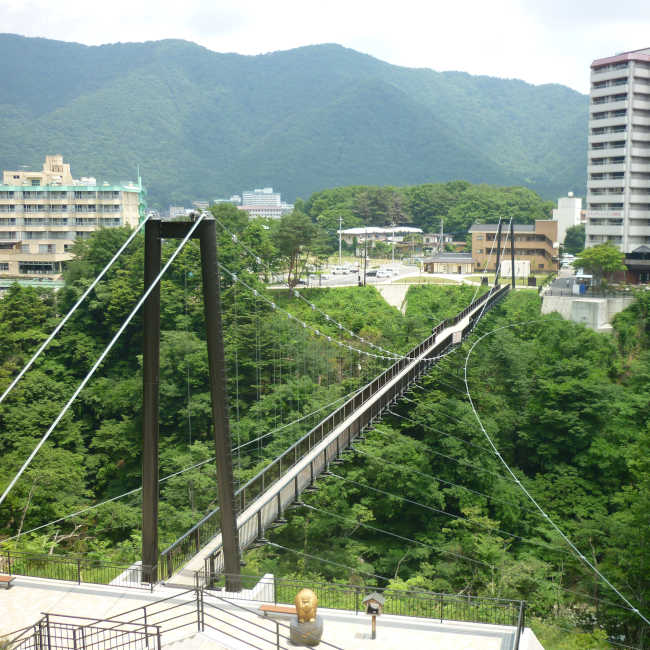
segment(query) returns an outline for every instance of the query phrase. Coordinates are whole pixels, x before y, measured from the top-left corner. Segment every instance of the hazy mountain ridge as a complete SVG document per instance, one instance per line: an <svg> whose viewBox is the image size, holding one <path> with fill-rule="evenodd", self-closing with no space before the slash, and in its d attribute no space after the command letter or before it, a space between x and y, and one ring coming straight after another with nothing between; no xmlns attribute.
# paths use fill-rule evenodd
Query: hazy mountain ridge
<svg viewBox="0 0 650 650"><path fill-rule="evenodd" d="M256 56L215 53L195 44L177 40L93 46L0 34L0 55L13 63L0 104L0 126L4 135L0 164L4 170L27 164L39 168L46 153L63 153L75 176L90 175L113 181L135 177L138 163L152 203L159 206L199 198L209 199L264 185L274 185L288 200L327 187L354 184L409 184L457 179L507 185L524 184L552 199L571 189L580 194L585 186L588 98L560 85L532 86L521 81L472 76L466 73L397 67L338 45L320 45Z"/></svg>

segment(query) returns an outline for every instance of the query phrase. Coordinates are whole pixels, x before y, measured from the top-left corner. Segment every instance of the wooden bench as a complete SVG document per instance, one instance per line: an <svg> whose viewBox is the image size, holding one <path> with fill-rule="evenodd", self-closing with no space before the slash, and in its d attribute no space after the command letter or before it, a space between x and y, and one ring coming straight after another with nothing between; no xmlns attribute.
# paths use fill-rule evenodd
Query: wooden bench
<svg viewBox="0 0 650 650"><path fill-rule="evenodd" d="M15 578L15 576L4 575L0 575L0 588L10 589L11 585Z"/></svg>
<svg viewBox="0 0 650 650"><path fill-rule="evenodd" d="M295 606L274 605L270 604L262 604L259 609L263 612L265 618L269 613L273 614L292 615L297 615L297 612Z"/></svg>

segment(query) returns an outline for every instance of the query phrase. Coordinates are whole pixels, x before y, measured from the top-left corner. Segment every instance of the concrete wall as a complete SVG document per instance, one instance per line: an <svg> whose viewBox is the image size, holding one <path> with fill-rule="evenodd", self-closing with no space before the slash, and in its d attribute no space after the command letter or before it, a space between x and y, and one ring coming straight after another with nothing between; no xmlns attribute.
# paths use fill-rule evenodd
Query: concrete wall
<svg viewBox="0 0 650 650"><path fill-rule="evenodd" d="M597 331L607 331L611 329L610 324L614 316L632 303L635 298L626 296L606 298L580 298L576 297L543 295L542 314L557 312L565 319L584 324Z"/></svg>

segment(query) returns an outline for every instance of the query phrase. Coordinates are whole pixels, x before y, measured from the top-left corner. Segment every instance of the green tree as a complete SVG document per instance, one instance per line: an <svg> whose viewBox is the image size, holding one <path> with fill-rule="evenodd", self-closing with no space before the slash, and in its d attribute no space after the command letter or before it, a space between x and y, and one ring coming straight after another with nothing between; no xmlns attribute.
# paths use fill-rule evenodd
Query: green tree
<svg viewBox="0 0 650 650"><path fill-rule="evenodd" d="M286 263L287 273L287 283L291 289L295 287L306 264L313 243L318 233L318 228L305 213L295 210L280 219L275 225L272 233L274 244Z"/></svg>
<svg viewBox="0 0 650 650"><path fill-rule="evenodd" d="M592 273L598 279L611 277L611 274L617 271L624 271L626 268L624 264L624 254L613 245L609 242L585 249L581 252L573 263L574 268L581 268L588 272Z"/></svg>
<svg viewBox="0 0 650 650"><path fill-rule="evenodd" d="M586 237L584 224L573 226L567 229L563 246L564 252L575 255L584 250Z"/></svg>

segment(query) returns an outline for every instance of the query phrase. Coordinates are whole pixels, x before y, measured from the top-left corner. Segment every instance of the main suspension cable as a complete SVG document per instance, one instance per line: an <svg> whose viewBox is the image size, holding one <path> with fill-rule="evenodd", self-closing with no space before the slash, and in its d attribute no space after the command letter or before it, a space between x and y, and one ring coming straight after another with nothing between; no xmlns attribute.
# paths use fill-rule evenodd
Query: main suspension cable
<svg viewBox="0 0 650 650"><path fill-rule="evenodd" d="M468 352L464 367L464 374L467 396L478 423L494 453L510 475L514 481L544 518L561 537L573 551L581 562L590 568L632 611L648 625L650 625L650 621L598 570L581 552L550 517L538 503L515 474L500 453L484 427L472 400L467 379L467 372L470 356L476 345L486 337L498 331L526 323L512 323L493 330L484 334L475 341Z"/></svg>
<svg viewBox="0 0 650 650"><path fill-rule="evenodd" d="M0 396L0 405L6 397L30 368L36 360L63 327L94 288L137 235L150 217L147 216L136 229L131 234L107 264L83 293L74 305L59 323L15 378Z"/></svg>
<svg viewBox="0 0 650 650"><path fill-rule="evenodd" d="M75 391L19 470L0 497L1 505L18 480L64 416L74 401L94 374L119 338L150 294L158 284L161 278L189 240L194 231L205 217L202 213L194 223L178 247L172 254L170 258L144 293L113 338L105 348L91 369L81 382Z"/></svg>

